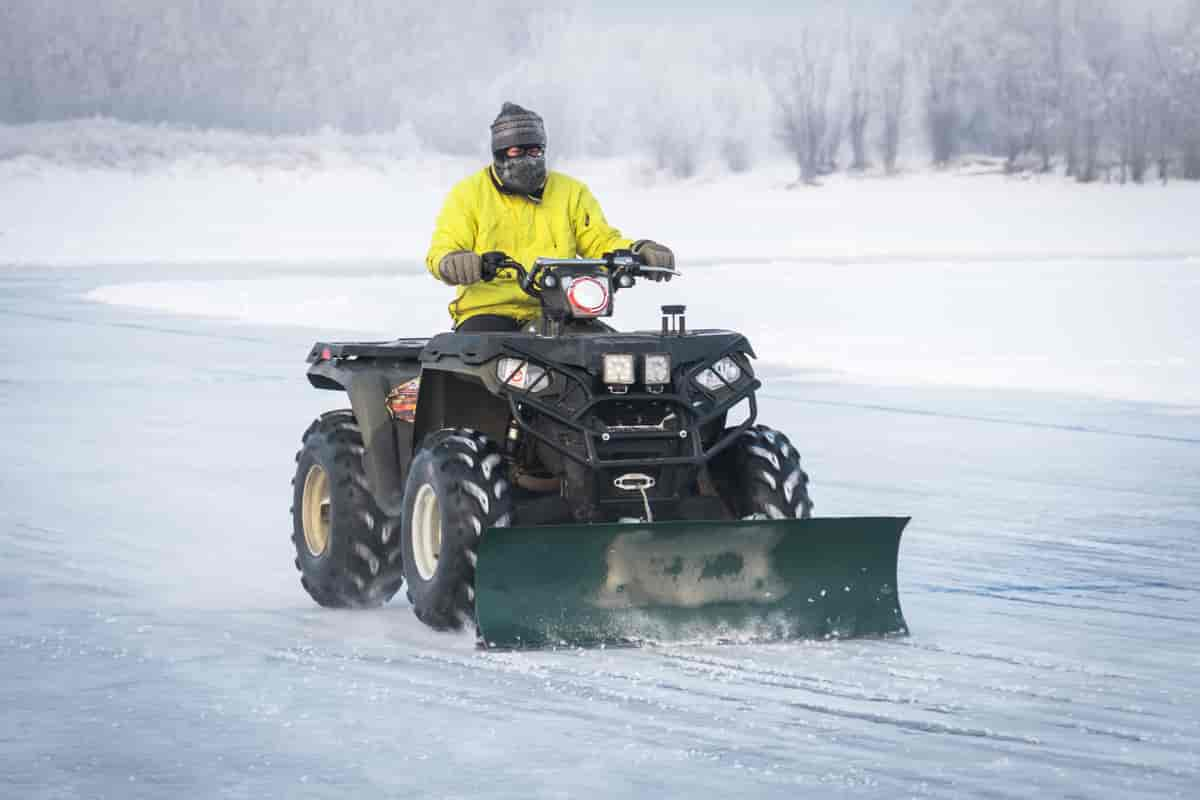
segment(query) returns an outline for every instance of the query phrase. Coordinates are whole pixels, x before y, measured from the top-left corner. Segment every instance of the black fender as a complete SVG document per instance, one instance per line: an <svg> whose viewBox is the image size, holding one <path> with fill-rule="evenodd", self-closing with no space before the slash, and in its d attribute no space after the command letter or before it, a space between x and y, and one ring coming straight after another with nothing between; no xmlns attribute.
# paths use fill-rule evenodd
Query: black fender
<svg viewBox="0 0 1200 800"><path fill-rule="evenodd" d="M313 363L308 370L308 380L315 388L346 391L363 439L365 471L372 495L381 509L390 516L399 516L403 511L404 483L412 452L412 424L393 419L387 404L387 396L393 388L417 377L420 366L416 360L384 363L371 359L357 360L323 360Z"/></svg>
<svg viewBox="0 0 1200 800"><path fill-rule="evenodd" d="M392 377L372 371L363 371L352 375L350 384L347 388L353 410L362 434L365 448L364 461L368 481L377 504L390 516L399 516L403 509L405 475L411 452L402 460L394 430L397 425L409 426L409 423L394 421L387 405L387 396L393 386L405 381L393 381Z"/></svg>
<svg viewBox="0 0 1200 800"><path fill-rule="evenodd" d="M503 443L509 427L509 407L507 399L492 392L478 375L479 368L446 369L440 363L438 368L426 368L422 371L413 438L414 445L419 445L426 435L448 428L470 428L479 431L497 443Z"/></svg>

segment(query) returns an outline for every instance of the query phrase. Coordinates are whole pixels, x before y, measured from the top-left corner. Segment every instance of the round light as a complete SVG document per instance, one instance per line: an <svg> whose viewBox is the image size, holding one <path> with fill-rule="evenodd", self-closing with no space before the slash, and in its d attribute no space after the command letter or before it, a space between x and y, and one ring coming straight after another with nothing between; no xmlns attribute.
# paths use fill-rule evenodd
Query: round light
<svg viewBox="0 0 1200 800"><path fill-rule="evenodd" d="M567 293L569 302L577 310L586 314L600 314L606 310L609 300L609 293L607 287L597 279L588 277L573 280Z"/></svg>

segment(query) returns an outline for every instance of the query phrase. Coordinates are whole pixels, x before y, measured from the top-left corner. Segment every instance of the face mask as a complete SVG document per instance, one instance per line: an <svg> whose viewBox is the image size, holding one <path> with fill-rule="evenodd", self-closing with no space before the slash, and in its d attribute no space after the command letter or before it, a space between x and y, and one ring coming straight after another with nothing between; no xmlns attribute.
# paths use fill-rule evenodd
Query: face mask
<svg viewBox="0 0 1200 800"><path fill-rule="evenodd" d="M498 159L495 164L496 173L504 187L514 192L525 194L534 194L544 186L547 176L545 160L544 156L537 157L526 155L513 158L506 158Z"/></svg>

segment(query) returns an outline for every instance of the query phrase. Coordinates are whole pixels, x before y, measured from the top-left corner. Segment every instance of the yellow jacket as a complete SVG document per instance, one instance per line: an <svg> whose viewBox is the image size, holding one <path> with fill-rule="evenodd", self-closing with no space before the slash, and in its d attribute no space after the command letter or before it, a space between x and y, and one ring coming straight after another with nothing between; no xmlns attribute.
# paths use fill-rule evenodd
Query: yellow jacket
<svg viewBox="0 0 1200 800"><path fill-rule="evenodd" d="M502 193L494 184L489 166L459 182L449 194L440 213L426 260L429 271L439 279L438 266L443 256L453 251L470 250L475 252L502 251L528 269L537 257L571 258L575 257L596 258L611 250L631 248L632 241L608 224L598 203L586 185L559 172L549 172L540 203L525 197ZM455 324L480 314L497 314L525 321L535 318L541 309L537 301L525 294L506 272L495 280L457 287L457 297L448 307Z"/></svg>

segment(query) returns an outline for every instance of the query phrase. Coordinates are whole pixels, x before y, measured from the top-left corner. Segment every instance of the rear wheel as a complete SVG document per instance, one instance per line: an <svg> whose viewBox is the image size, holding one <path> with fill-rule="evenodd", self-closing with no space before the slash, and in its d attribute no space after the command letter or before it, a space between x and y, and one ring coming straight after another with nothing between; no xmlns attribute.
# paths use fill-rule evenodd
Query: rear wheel
<svg viewBox="0 0 1200 800"><path fill-rule="evenodd" d="M361 433L350 410L328 412L312 423L304 435L302 448L296 456L297 467L293 483L293 541L296 551L295 565L301 573L301 584L319 605L330 607L373 607L381 605L395 594L403 580L399 537L392 523L376 505L369 491L362 460L364 449Z"/></svg>
<svg viewBox="0 0 1200 800"><path fill-rule="evenodd" d="M808 493L808 475L801 469L799 453L784 434L763 425L748 430L713 462L713 474L722 497L739 518L762 517L774 519L809 518L813 504Z"/></svg>
<svg viewBox="0 0 1200 800"><path fill-rule="evenodd" d="M479 538L487 528L508 526L512 515L512 493L503 471L499 447L484 435L469 429L449 429L428 436L413 458L406 485L401 541L408 596L416 617L436 630L457 630L474 622L474 584Z"/></svg>

